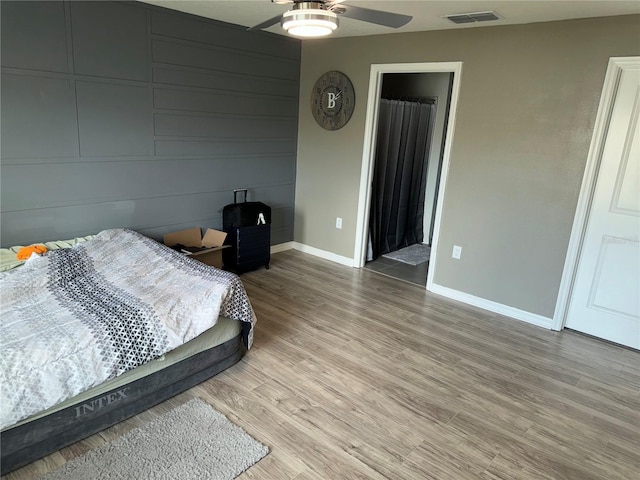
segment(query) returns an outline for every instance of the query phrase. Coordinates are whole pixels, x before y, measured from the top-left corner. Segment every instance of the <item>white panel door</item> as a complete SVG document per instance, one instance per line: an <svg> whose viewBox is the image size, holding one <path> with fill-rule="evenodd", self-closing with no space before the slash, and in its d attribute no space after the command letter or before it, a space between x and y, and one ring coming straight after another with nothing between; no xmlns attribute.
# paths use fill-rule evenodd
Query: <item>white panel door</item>
<svg viewBox="0 0 640 480"><path fill-rule="evenodd" d="M621 72L606 136L602 151L601 160L568 311L566 327L638 349L640 348L640 129L640 65L624 67Z"/></svg>

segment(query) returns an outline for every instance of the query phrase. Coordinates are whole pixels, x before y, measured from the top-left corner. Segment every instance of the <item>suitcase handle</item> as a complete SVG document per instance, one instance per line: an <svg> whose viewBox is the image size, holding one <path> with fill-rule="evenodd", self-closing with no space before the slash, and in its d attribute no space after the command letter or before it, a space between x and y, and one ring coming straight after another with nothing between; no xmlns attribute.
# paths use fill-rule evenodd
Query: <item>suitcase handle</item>
<svg viewBox="0 0 640 480"><path fill-rule="evenodd" d="M239 192L243 192L244 194L244 201L246 204L247 200L247 195L248 189L235 189L233 190L234 196L234 204L237 203L237 193Z"/></svg>

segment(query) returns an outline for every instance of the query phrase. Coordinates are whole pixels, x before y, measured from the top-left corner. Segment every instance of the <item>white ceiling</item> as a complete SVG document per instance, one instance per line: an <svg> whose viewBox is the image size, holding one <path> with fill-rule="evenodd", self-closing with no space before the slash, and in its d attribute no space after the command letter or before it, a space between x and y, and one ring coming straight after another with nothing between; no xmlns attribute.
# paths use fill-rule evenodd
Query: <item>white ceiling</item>
<svg viewBox="0 0 640 480"><path fill-rule="evenodd" d="M640 1L636 0L487 0L416 0L412 1L396 0L343 0L346 7L350 4L355 6L399 13L413 16L413 20L403 27L396 29L381 26L341 17L339 29L333 33L332 37L343 37L460 28L474 28L482 26L534 23L569 19L634 14L640 14ZM250 27L283 13L290 8L290 5L277 5L268 0L142 0L146 3L164 7L208 18ZM496 21L459 25L454 24L442 16L454 14L478 12L492 10L504 18ZM266 30L275 34L287 35L278 23Z"/></svg>

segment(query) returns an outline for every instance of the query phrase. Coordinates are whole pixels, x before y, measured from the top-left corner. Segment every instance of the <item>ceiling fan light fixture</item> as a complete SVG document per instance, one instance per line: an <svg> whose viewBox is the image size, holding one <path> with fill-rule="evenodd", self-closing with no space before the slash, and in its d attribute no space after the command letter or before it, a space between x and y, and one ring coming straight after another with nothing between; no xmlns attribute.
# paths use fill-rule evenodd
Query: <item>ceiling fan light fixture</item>
<svg viewBox="0 0 640 480"><path fill-rule="evenodd" d="M338 19L336 14L330 11L320 8L297 8L303 4L296 4L293 9L284 13L281 20L282 27L291 35L302 37L317 37L329 35L338 28Z"/></svg>

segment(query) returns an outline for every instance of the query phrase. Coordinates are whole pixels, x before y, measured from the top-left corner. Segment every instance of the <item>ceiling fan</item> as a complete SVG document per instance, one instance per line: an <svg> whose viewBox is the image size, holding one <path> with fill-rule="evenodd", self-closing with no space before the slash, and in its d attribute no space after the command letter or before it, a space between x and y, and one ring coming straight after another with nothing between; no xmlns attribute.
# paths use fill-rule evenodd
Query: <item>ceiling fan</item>
<svg viewBox="0 0 640 480"><path fill-rule="evenodd" d="M338 26L338 15L349 18L393 28L398 28L408 23L413 17L411 16L342 4L343 0L318 0L314 1L296 0L271 0L272 3L283 4L293 4L291 9L282 14L265 21L248 29L250 31L263 29L279 23L291 35L303 37L314 37L327 35L333 32Z"/></svg>

